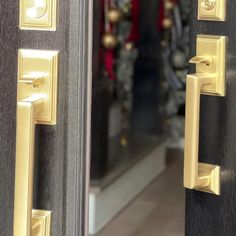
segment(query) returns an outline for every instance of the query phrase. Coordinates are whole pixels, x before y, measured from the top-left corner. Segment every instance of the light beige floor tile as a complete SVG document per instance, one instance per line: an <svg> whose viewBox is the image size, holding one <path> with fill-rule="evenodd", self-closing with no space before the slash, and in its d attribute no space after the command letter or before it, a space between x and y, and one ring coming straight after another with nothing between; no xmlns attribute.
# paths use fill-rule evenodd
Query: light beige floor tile
<svg viewBox="0 0 236 236"><path fill-rule="evenodd" d="M171 156L171 161L166 171L160 176L123 211L107 226L96 236L184 236L184 211L185 192L182 186L182 158L172 157Z"/></svg>

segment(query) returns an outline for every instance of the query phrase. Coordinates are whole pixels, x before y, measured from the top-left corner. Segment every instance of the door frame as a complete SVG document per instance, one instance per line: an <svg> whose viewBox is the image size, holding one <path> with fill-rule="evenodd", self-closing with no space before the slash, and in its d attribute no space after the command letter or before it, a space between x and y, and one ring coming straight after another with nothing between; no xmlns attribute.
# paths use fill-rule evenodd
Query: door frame
<svg viewBox="0 0 236 236"><path fill-rule="evenodd" d="M69 70L68 97L68 110L73 111L68 113L68 140L67 161L67 173L65 185L66 189L64 193L67 200L65 206L66 219L65 234L67 236L88 236L88 207L90 176L90 155L91 123L92 88L92 53L93 31L93 0L70 0L70 14L69 61Z"/></svg>

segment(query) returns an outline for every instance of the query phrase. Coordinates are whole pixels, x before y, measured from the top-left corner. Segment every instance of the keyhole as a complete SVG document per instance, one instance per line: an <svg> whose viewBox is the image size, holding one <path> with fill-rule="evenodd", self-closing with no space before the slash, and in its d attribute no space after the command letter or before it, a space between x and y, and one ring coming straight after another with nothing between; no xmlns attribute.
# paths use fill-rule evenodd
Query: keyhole
<svg viewBox="0 0 236 236"><path fill-rule="evenodd" d="M215 5L216 5L216 1L214 0L204 0L201 4L204 9L209 11L213 9L214 9Z"/></svg>
<svg viewBox="0 0 236 236"><path fill-rule="evenodd" d="M27 16L31 18L40 18L44 16L46 14L47 10L47 5L46 0L31 0L28 5L30 6L27 9Z"/></svg>

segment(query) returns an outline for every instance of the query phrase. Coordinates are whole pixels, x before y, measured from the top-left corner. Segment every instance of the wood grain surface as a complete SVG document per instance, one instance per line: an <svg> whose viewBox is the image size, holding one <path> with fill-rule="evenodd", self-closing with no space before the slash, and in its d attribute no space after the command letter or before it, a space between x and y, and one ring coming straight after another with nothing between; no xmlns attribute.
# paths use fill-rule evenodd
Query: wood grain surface
<svg viewBox="0 0 236 236"><path fill-rule="evenodd" d="M191 56L195 56L195 40L197 34L222 35L228 36L227 71L227 92L225 98L220 98L208 96L202 96L201 101L201 109L200 148L200 161L203 162L220 165L222 169L221 176L221 195L217 196L195 191L187 190L186 205L186 236L232 236L236 235L236 143L236 69L236 1L228 1L227 14L227 22L217 22L197 21L197 1L192 1L191 29Z"/></svg>
<svg viewBox="0 0 236 236"><path fill-rule="evenodd" d="M84 235L86 229L85 222L87 211L85 206L88 175L87 171L89 152L89 133L91 82L90 74L91 68L91 31L89 27L89 16L92 17L91 10L92 2L87 0L59 0L59 18L57 32L29 31L19 31L18 26L18 0L1 0L0 6L0 130L0 236L12 236L13 216L15 149L16 109L17 49L22 48L27 49L60 50L60 56L58 98L58 116L57 125L52 127L42 126L37 127L36 149L36 158L35 195L34 208L53 210L52 225L52 236L72 236Z"/></svg>

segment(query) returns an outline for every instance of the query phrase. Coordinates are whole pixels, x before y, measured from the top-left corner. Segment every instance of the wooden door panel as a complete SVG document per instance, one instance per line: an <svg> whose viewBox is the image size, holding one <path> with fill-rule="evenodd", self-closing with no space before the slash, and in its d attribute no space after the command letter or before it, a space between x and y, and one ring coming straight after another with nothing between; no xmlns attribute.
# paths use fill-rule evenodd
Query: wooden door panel
<svg viewBox="0 0 236 236"><path fill-rule="evenodd" d="M34 31L19 30L18 25L19 5L17 0L1 0L0 5L0 87L0 183L1 188L0 195L0 231L2 236L11 236L13 224L14 180L16 124L16 106L17 56L18 49L22 48L27 49L60 50L58 92L58 114L57 125L52 127L43 126L37 127L36 148L36 170L35 183L36 181L34 208L52 210L52 236L79 235L84 235L86 230L86 210L88 176L89 141L91 81L90 75L91 59L91 17L92 1L84 0L59 0L59 20L56 32Z"/></svg>
<svg viewBox="0 0 236 236"><path fill-rule="evenodd" d="M17 15L17 3L13 0L0 2L0 18L1 22L0 29L0 174L0 189L1 187L0 196L0 231L3 236L12 235L13 220L14 182L15 151L15 145L16 127L15 123L16 113L16 84L17 62L17 57L11 56L17 53L17 33L14 25L17 25L17 20L15 16ZM8 64L5 63L7 60Z"/></svg>
<svg viewBox="0 0 236 236"><path fill-rule="evenodd" d="M197 34L221 35L228 36L227 68L226 89L226 97L222 98L206 96L202 96L201 103L200 136L200 147L199 158L201 162L219 165L221 166L221 195L217 196L197 191L187 190L186 203L186 236L193 236L199 235L204 236L233 236L236 232L236 185L236 147L235 143L236 137L236 76L236 20L235 15L236 1L228 1L227 14L227 18L226 22L217 22L197 21L197 1L192 1L191 32L191 56L196 56L195 43ZM195 69L191 67L191 73Z"/></svg>

